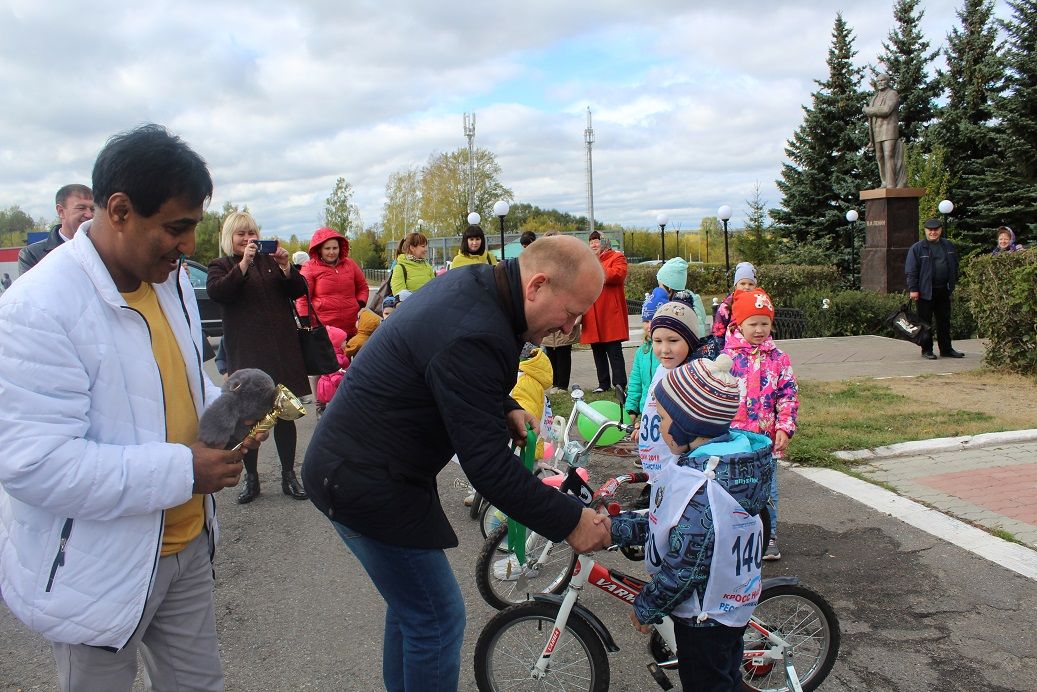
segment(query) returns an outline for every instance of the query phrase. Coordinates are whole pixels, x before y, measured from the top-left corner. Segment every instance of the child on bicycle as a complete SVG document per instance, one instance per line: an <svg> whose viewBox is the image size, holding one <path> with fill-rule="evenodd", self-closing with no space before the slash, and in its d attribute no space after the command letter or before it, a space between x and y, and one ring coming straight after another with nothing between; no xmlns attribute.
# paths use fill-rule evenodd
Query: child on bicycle
<svg viewBox="0 0 1037 692"><path fill-rule="evenodd" d="M651 480L663 465L676 458L669 450L659 434L659 421L655 399L651 392L666 372L685 363L699 344L698 332L699 324L697 316L689 303L673 301L660 306L655 312L649 327L649 343L637 348L631 372L625 407L632 417L640 416L637 437L640 464Z"/></svg>
<svg viewBox="0 0 1037 692"><path fill-rule="evenodd" d="M777 538L778 506L778 485L777 460L781 459L797 427L798 388L789 357L775 345L771 335L775 311L772 301L763 290L759 288L737 294L733 304L732 323L738 326L728 332L724 350L735 362L731 372L739 378L742 395L738 412L732 423L732 428L765 434L773 441L773 466L770 491L770 539L763 560L777 560L782 558Z"/></svg>
<svg viewBox="0 0 1037 692"><path fill-rule="evenodd" d="M729 429L739 407L739 381L730 373L731 357L722 354L714 361L699 358L667 372L654 389L660 420L660 434L678 460L660 470L653 484L648 515L628 511L611 519L612 539L619 545L645 545L646 569L652 578L635 599L630 618L636 629L646 633L667 614L673 618L681 682L685 690L740 690L744 630L761 593L761 559L762 523L758 515L766 504L771 470L771 441L763 435Z"/></svg>

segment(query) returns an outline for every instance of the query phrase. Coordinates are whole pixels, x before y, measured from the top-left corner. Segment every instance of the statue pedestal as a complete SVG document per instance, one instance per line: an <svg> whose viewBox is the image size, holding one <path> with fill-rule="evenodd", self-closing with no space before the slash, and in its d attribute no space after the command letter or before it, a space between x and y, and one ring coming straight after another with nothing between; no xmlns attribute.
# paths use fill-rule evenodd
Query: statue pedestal
<svg viewBox="0 0 1037 692"><path fill-rule="evenodd" d="M906 290L906 278L904 268L908 250L919 238L919 199L925 192L925 188L879 188L860 191L860 199L866 202L865 217L866 223L865 244L861 254L861 289L885 293L902 292Z"/></svg>

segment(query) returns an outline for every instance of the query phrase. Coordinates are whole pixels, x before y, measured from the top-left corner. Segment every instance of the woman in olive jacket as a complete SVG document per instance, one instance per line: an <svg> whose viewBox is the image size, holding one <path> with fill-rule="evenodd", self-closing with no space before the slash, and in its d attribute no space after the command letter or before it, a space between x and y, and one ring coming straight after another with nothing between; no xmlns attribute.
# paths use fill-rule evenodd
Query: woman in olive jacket
<svg viewBox="0 0 1037 692"><path fill-rule="evenodd" d="M306 294L306 281L294 266L286 249L279 246L273 255L258 252L259 231L255 221L248 212L235 212L228 216L221 231L221 248L228 256L214 260L208 267L207 289L209 297L223 306L224 341L228 374L243 368L258 368L299 396L309 395L310 391L291 304L291 300ZM296 499L305 499L306 495L294 471L297 436L295 421L278 420L272 432L282 468L282 492ZM244 456L245 484L237 500L241 504L252 502L260 493L257 465L259 450L251 450Z"/></svg>

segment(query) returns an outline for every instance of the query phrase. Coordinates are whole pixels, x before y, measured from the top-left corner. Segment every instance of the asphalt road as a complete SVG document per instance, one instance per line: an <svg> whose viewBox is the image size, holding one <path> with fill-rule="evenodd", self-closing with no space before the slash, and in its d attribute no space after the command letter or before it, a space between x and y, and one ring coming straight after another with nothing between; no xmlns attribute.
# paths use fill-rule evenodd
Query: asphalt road
<svg viewBox="0 0 1037 692"><path fill-rule="evenodd" d="M1033 690L1037 658L1037 630L1034 626L1035 583L788 472L782 472L780 531L784 560L766 566L765 575L796 575L828 597L842 621L843 643L839 660L823 690ZM216 558L218 627L228 690L380 690L383 605L373 586L324 518L310 504L281 496L273 445L265 445L261 459L262 496L248 506L234 504L235 491L224 491L217 499L223 539ZM474 563L481 541L476 524L466 516L458 466L450 464L440 476L440 493L462 543L448 554L469 605L460 689L473 690L472 652L481 627L495 612L480 599L474 585ZM55 690L49 646L0 606L0 690ZM646 673L646 638L632 631L622 605L597 591L581 599L608 624L622 651L610 656L613 690L658 690ZM591 468L593 482L629 469L628 460L598 456ZM300 444L308 440L316 420L311 415L300 421ZM604 558L633 573L637 567L617 554Z"/></svg>

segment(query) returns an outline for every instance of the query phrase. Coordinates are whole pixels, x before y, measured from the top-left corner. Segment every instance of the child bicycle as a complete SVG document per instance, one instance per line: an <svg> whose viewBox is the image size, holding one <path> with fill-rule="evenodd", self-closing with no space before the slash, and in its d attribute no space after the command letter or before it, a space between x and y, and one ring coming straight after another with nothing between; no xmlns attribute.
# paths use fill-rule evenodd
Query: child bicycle
<svg viewBox="0 0 1037 692"><path fill-rule="evenodd" d="M475 676L480 691L550 689L604 691L610 684L608 653L620 650L608 630L598 617L577 601L588 582L630 606L646 582L601 565L587 554L578 557L573 571L549 582L554 592L560 579L569 584L564 596L554 593L534 593L531 600L507 608L486 623L475 649ZM746 690L813 690L827 677L839 652L840 632L837 616L822 596L798 583L795 577L764 579L759 603L745 631L742 673ZM647 666L653 678L664 690L672 687L664 671L677 669L676 646L671 618L653 626L649 647L654 660ZM569 426L565 428L563 453L570 466L585 461L594 442L605 428L625 426L606 420L582 401L582 392L573 391L574 411L588 416L599 425L598 435L585 446L569 441ZM612 498L621 484L643 480L638 473L610 480L591 496L585 486L580 494L585 504L600 505ZM763 540L749 559L761 561Z"/></svg>

